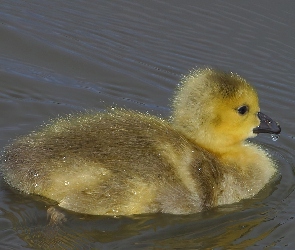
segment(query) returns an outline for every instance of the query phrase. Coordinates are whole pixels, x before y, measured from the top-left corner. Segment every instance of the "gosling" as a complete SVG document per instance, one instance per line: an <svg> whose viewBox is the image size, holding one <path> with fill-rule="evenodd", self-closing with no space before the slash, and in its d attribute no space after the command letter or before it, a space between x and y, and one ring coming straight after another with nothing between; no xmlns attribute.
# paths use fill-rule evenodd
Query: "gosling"
<svg viewBox="0 0 295 250"><path fill-rule="evenodd" d="M206 68L192 71L182 79L181 84L174 97L171 120L165 120L152 115L124 109L116 109L99 113L90 112L56 119L36 132L19 138L5 148L2 158L1 172L7 183L21 192L43 196L57 202L60 207L80 213L95 215L128 215L146 213L158 213L185 214L194 213L220 205L234 203L254 196L267 184L276 173L276 166L266 152L258 146L244 140L260 133L270 133L279 134L281 130L279 125L267 116L260 112L257 93L249 83L238 75Z"/></svg>

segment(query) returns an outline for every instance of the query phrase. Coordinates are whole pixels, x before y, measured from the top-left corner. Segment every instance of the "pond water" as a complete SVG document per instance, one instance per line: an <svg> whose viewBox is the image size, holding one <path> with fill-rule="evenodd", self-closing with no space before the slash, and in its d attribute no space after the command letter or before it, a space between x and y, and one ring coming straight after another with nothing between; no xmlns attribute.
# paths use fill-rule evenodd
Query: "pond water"
<svg viewBox="0 0 295 250"><path fill-rule="evenodd" d="M253 140L264 147L276 160L281 177L252 199L191 215L179 216L164 214L141 215L115 218L99 216L83 216L66 211L67 222L55 230L48 228L46 201L39 197L25 196L9 188L1 178L0 185L0 249L206 249L228 249L295 248L295 227L294 212L295 198L294 161L295 136L294 132L295 54L295 2L269 0L253 1L216 0L126 1L120 0L104 1L54 0L50 1L38 0L25 1L15 0L2 0L0 12L0 70L1 74L0 91L0 147L7 145L12 139L36 129L51 118L90 109L99 111L114 105L150 113L167 118L170 114L169 102L182 74L195 67L212 66L223 70L236 72L244 77L255 86L260 96L261 110L280 123L283 131L278 141L273 141L269 135L260 135Z"/></svg>

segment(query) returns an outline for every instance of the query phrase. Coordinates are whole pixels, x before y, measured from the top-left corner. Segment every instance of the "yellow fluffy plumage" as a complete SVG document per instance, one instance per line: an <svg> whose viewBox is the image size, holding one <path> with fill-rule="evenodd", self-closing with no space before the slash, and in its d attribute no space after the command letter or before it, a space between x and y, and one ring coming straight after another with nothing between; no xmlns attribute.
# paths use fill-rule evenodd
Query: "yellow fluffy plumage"
<svg viewBox="0 0 295 250"><path fill-rule="evenodd" d="M256 135L252 131L279 133L280 127L267 117L260 113L257 94L253 87L238 75L209 69L195 70L183 78L181 86L177 91L173 103L173 113L169 121L150 115L128 110L120 109L102 113L88 113L58 119L30 135L19 138L6 148L2 160L1 171L6 181L12 186L25 193L40 195L56 201L61 207L81 213L99 215L125 215L160 212L176 214L194 213L215 206L237 202L242 199L252 197L260 191L276 172L274 163L261 148L244 141L248 138ZM261 125L266 120L272 126L266 128Z"/></svg>

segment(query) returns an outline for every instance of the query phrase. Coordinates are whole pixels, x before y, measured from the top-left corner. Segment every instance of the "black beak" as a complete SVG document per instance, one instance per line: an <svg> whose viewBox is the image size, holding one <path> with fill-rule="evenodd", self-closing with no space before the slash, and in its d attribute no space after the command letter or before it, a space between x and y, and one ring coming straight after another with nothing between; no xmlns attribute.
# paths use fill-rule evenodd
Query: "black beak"
<svg viewBox="0 0 295 250"><path fill-rule="evenodd" d="M281 130L281 128L279 124L266 115L260 112L257 113L258 117L260 120L260 125L257 127L253 129L253 133L257 133L255 134L262 133L279 134L280 134Z"/></svg>

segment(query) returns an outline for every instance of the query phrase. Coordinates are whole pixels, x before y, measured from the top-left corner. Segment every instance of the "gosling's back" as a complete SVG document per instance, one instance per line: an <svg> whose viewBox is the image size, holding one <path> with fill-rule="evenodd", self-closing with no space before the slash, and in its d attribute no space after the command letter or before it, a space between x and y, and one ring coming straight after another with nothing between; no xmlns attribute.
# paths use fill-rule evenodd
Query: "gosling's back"
<svg viewBox="0 0 295 250"><path fill-rule="evenodd" d="M131 214L156 212L177 213L188 213L197 212L216 205L219 184L223 178L222 171L223 166L210 154L191 142L183 135L174 130L168 122L155 117L135 112L120 110L101 114L89 114L57 120L40 131L15 141L11 146L7 147L2 170L7 182L18 189L27 193L38 194L57 201L60 206L77 212L92 214Z"/></svg>

